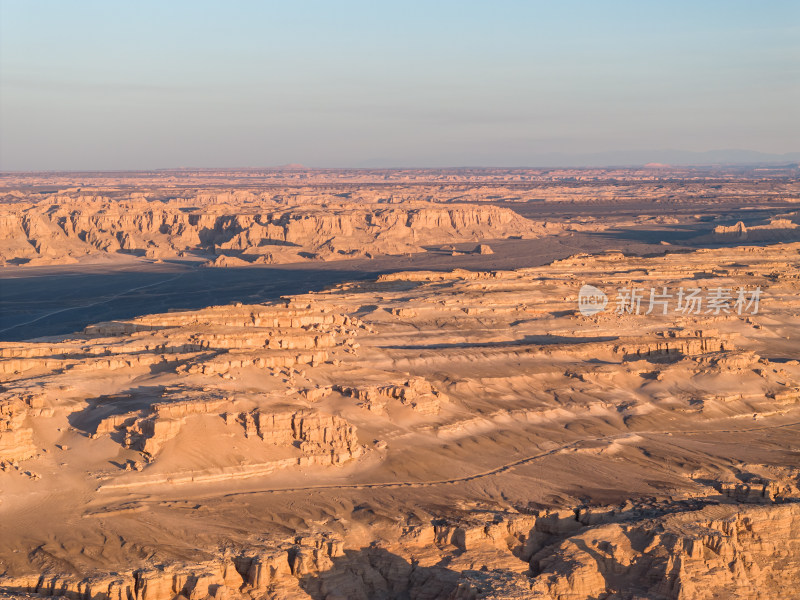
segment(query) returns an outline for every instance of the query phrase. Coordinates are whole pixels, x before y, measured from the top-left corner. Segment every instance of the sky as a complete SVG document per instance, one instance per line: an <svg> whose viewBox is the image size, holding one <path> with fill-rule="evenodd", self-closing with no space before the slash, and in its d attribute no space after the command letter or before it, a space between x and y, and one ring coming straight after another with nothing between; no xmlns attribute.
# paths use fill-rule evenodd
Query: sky
<svg viewBox="0 0 800 600"><path fill-rule="evenodd" d="M538 166L649 162L681 152L734 149L776 154L800 152L800 3L795 0L698 0L420 1L173 1L0 0L0 170L99 170L192 167L267 167L292 163L315 167L381 167Z"/></svg>

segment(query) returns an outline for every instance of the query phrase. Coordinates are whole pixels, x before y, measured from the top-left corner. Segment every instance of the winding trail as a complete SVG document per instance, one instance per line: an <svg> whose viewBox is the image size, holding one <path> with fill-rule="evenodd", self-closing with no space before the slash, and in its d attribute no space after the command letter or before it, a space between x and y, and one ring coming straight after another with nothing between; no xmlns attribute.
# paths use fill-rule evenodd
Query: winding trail
<svg viewBox="0 0 800 600"><path fill-rule="evenodd" d="M605 436L586 438L558 446L547 451L521 458L484 471L464 476L444 479L423 481L405 481L341 484L324 484L296 487L268 489L224 494L223 497L229 497L269 493L273 494L334 489L386 489L408 487L418 488L463 483L495 475L512 470L517 467L558 453L562 451L588 442L607 441L612 441L634 435L653 435L719 433L740 433L763 430L786 428L800 426L800 421L777 425L771 425L741 429L728 429L710 430L706 429L675 431L649 431L629 432Z"/></svg>

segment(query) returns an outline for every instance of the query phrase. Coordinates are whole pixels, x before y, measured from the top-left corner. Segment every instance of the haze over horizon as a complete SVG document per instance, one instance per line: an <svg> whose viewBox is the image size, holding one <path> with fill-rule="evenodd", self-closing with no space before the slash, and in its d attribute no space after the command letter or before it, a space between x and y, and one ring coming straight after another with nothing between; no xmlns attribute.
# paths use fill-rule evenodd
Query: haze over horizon
<svg viewBox="0 0 800 600"><path fill-rule="evenodd" d="M382 4L310 2L297 6L280 3L145 2L134 5L2 0L0 21L0 170L124 170L184 167L259 167L295 163L316 167L596 166L649 163L704 164L719 162L797 162L800 158L800 5L787 0L655 4L620 1L600 4L576 0L555 5L539 2Z"/></svg>

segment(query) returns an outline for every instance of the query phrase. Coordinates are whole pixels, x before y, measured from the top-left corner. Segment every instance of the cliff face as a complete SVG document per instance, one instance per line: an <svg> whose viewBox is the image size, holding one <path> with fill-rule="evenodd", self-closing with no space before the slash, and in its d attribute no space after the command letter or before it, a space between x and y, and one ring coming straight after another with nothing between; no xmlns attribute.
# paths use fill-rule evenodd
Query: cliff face
<svg viewBox="0 0 800 600"><path fill-rule="evenodd" d="M619 597L659 598L674 600L749 599L793 597L788 583L800 581L800 503L771 506L752 507L710 506L698 511L633 522L622 522L580 529L573 535L534 554L530 560L534 576L531 590L545 598L572 600L599 597L611 593Z"/></svg>
<svg viewBox="0 0 800 600"><path fill-rule="evenodd" d="M800 503L765 506L711 505L694 510L679 505L661 508L675 513L624 507L600 507L590 510L569 509L532 514L497 514L463 520L435 521L410 528L383 529L384 540L367 548L330 534L305 535L266 546L225 552L210 560L193 564L169 565L85 578L44 574L0 579L0 592L90 600L257 599L408 598L414 600L585 600L593 598L655 600L767 600L798 597L793 590L800 578Z"/></svg>
<svg viewBox="0 0 800 600"><path fill-rule="evenodd" d="M6 206L0 214L0 260L22 264L35 264L71 262L83 256L113 253L122 253L155 258L193 255L211 257L210 266L222 266L236 262L268 264L404 253L424 251L424 245L467 242L510 237L534 237L546 229L507 209L491 206L417 204L395 207L365 204L311 205L306 207L280 208L271 203L263 205L216 205L187 208L184 203L133 201L81 200L61 199L56 203Z"/></svg>

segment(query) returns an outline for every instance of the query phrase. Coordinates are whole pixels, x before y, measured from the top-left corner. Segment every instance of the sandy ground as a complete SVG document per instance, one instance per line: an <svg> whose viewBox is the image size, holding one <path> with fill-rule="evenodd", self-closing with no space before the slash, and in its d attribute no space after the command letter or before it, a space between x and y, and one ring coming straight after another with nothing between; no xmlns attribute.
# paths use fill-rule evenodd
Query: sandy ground
<svg viewBox="0 0 800 600"><path fill-rule="evenodd" d="M0 274L0 598L56 596L95 600L380 599L695 600L791 598L800 576L800 258L793 170L763 174L724 170L652 172L354 172L305 174L308 184L266 183L258 190L229 172L229 186L202 188L211 173L188 173L186 186L173 189L135 174L43 174L5 178L4 266ZM312 227L304 243L316 253L301 263L213 268L214 256L240 257L297 227ZM151 216L128 219L118 231L108 214L81 233L66 226L54 251L46 235L77 196L85 205L134 202ZM411 205L425 209L392 224L387 237L375 219L399 215ZM372 253L341 259L333 229L347 248L369 243ZM258 223L263 205L288 216ZM171 229L153 217L162 202ZM336 203L337 219L327 220L326 203ZM248 207L231 222L229 207ZM94 213L75 211L74 224Z"/></svg>
<svg viewBox="0 0 800 600"><path fill-rule="evenodd" d="M156 315L90 328L78 337L3 344L4 396L19 430L30 428L29 458L10 459L1 475L2 567L8 575L60 571L81 574L215 559L228 549L255 547L300 534L334 535L357 547L375 540L397 541L405 523L494 511L514 513L563 507L725 501L737 484L753 480L769 483L785 498L797 493L800 374L797 358L797 244L627 258L617 254L579 257L542 267L503 272L410 272L342 286L273 305L242 305ZM762 289L759 309L738 313L731 299L724 313L616 314L619 288ZM247 416L334 415L343 421L322 425L317 438L281 430L278 425L247 425ZM605 311L588 317L578 312L578 292L585 283L605 290L611 300ZM524 572L529 565L508 555L513 572ZM511 568L498 558L491 568Z"/></svg>

